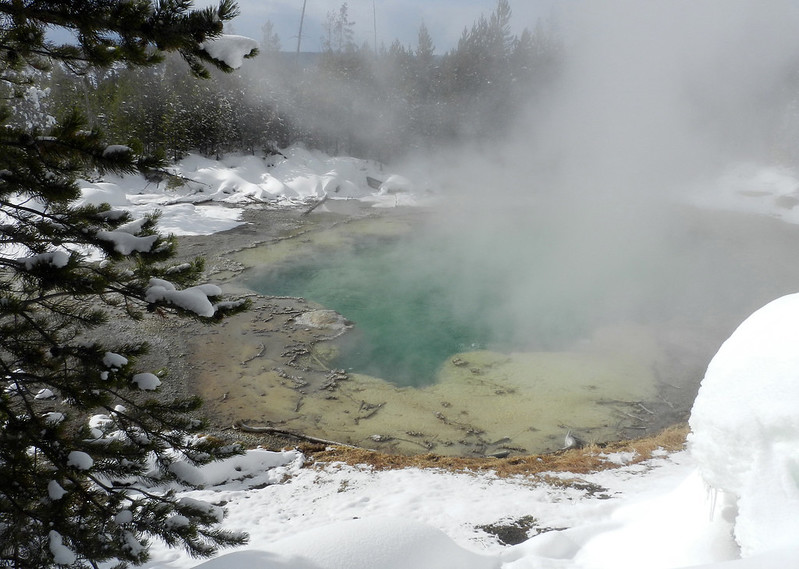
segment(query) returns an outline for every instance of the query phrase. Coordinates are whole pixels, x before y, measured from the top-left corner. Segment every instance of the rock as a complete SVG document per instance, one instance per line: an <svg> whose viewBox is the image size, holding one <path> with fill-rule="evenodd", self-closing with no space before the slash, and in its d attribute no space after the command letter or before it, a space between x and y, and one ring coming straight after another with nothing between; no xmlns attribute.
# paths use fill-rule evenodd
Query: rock
<svg viewBox="0 0 799 569"><path fill-rule="evenodd" d="M312 328L329 330L342 331L351 327L352 323L334 310L324 309L319 309L306 312L295 318L295 325Z"/></svg>

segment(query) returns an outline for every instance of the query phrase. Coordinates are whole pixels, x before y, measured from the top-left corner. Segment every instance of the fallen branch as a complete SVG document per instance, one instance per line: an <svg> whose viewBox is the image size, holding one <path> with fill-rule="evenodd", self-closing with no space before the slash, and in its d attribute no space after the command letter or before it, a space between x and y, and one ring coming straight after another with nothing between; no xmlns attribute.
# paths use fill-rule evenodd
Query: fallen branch
<svg viewBox="0 0 799 569"><path fill-rule="evenodd" d="M265 351L265 346L263 343L259 343L259 350L254 356L244 359L241 363L241 365L244 365L257 358L261 357Z"/></svg>
<svg viewBox="0 0 799 569"><path fill-rule="evenodd" d="M324 203L329 199L329 195L325 193L325 196L315 203L309 208L302 212L302 216L307 216L309 214L315 209Z"/></svg>
<svg viewBox="0 0 799 569"><path fill-rule="evenodd" d="M652 415L656 414L651 410L649 409L641 403L639 401L638 406L647 413L651 415Z"/></svg>
<svg viewBox="0 0 799 569"><path fill-rule="evenodd" d="M252 426L248 425L242 421L236 421L233 425L234 429L245 432L263 434L274 434L293 438L312 443L351 448L362 448L357 446L339 442L324 439L273 427L263 426Z"/></svg>
<svg viewBox="0 0 799 569"><path fill-rule="evenodd" d="M360 420L368 419L375 415L386 403L385 402L378 404L372 404L362 401L360 406L359 411L366 411L366 414L359 416L355 418L355 423L358 424Z"/></svg>

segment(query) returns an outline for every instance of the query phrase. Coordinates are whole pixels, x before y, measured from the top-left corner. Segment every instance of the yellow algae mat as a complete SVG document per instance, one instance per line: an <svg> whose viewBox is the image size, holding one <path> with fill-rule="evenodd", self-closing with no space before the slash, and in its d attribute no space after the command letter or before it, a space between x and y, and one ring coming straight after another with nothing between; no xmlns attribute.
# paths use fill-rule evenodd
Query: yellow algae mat
<svg viewBox="0 0 799 569"><path fill-rule="evenodd" d="M432 452L455 455L502 455L508 452L536 453L560 449L569 430L587 442L600 442L636 435L635 429L643 429L649 414L647 404L656 396L655 368L660 355L645 329L638 327L604 329L572 351L499 354L488 350L456 354L442 365L436 384L421 388L397 387L381 379L353 373L334 373L325 366L325 354L331 347L313 331L293 325L297 314L273 301L271 306L256 312L256 318L243 328L234 322L211 343L203 343L202 354L216 364L200 371L198 389L215 416L256 426L264 425L344 443L402 453Z"/></svg>

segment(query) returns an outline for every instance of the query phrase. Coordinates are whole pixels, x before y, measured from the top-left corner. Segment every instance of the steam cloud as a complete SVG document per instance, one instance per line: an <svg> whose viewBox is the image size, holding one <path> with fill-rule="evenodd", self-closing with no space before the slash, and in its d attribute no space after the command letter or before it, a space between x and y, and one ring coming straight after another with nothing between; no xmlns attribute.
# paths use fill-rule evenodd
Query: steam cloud
<svg viewBox="0 0 799 569"><path fill-rule="evenodd" d="M708 349L698 356L700 369L732 327L762 303L799 287L799 275L781 254L786 236L769 234L767 243L760 225L746 219L732 229L685 206L683 198L695 185L717 178L726 167L746 161L773 162L791 102L799 93L799 4L786 0L588 0L563 3L557 19L565 40L565 66L556 84L517 121L518 128L505 143L443 150L427 166L429 175L452 195L429 227L432 238L449 244L446 262L460 266L462 286L451 302L462 307L481 300L479 294L469 290L469 275L479 271L496 271L497 329L525 338L531 348L561 349L572 335L562 331L587 332L594 326L627 321L659 326L661 335L679 336L684 345L697 329ZM767 256L752 251L752 246L770 250Z"/></svg>

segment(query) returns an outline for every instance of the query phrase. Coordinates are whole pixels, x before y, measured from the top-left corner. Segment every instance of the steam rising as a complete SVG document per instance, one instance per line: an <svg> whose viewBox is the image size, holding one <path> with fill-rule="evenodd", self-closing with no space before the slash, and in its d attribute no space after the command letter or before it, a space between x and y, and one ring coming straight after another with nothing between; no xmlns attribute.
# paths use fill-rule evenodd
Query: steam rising
<svg viewBox="0 0 799 569"><path fill-rule="evenodd" d="M553 22L563 46L556 77L531 86L528 106L510 121L515 126L501 138L487 132L468 143L426 150L392 166L416 180L427 179L446 196L420 233L418 242L400 244L406 274L391 281L442 280L440 303L447 304L460 320L487 319L491 347L518 350L570 350L612 329L643 330L674 351L670 361L687 367L674 381L697 379L720 343L744 317L773 298L799 289L799 265L794 260L799 236L794 228L760 219L699 210L689 205L691 192L718 181L727 170L748 163L752 170L767 164L796 165L799 134L799 4L792 0L563 0ZM283 112L293 113L337 151L339 138L347 138L351 148L390 148L409 116L399 96L393 109L364 85L335 78L318 78L331 107L292 105L289 87L272 83L272 95L287 92ZM384 86L402 75L398 69L380 69ZM484 121L460 125L453 132L474 133ZM484 116L497 117L494 107Z"/></svg>
<svg viewBox="0 0 799 569"><path fill-rule="evenodd" d="M557 332L574 320L575 311L596 327L625 321L671 327L671 332L686 337L688 328L711 328L708 357L735 324L763 302L799 287L799 280L775 243L761 243L771 254L751 256L749 246L764 233L746 235L748 221L730 231L686 206L684 199L691 189L718 177L725 168L744 162L774 162L781 125L796 93L799 49L799 6L795 2L734 0L668 1L603 0L568 3L558 18L565 40L565 66L557 83L516 122L520 126L505 143L443 151L427 166L436 183L451 194L430 228L432 238L448 244L445 261L461 267L459 292L450 300L461 307L480 300L467 283L476 271L495 271L500 308L497 329L528 337L530 348L563 349Z"/></svg>
<svg viewBox="0 0 799 569"><path fill-rule="evenodd" d="M715 168L725 159L762 158L786 90L786 81L795 79L798 49L796 29L798 5L787 1L718 0L637 2L612 0L581 4L565 17L565 27L570 38L566 68L560 88L553 93L551 107L544 112L553 119L537 142L556 151L573 172L587 172L597 181L619 187L619 181L630 183L681 183L706 167Z"/></svg>

